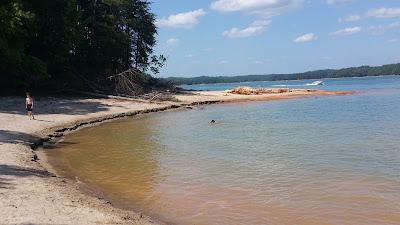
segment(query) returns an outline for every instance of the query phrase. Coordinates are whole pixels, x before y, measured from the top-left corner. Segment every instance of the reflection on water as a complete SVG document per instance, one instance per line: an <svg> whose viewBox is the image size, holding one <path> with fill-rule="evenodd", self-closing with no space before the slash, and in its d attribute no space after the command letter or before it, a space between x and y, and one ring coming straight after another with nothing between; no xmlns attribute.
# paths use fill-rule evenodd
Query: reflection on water
<svg viewBox="0 0 400 225"><path fill-rule="evenodd" d="M140 209L150 215L165 221L180 224L343 224L400 224L400 100L399 79L389 82L385 79L380 83L366 81L363 85L367 92L350 96L312 98L292 100L213 106L195 110L162 113L103 124L97 127L87 128L67 136L62 144L47 153L58 171L63 175L78 179L103 192L110 198L127 208ZM207 123L212 119L217 120L215 124ZM381 88L368 89L368 85Z"/></svg>

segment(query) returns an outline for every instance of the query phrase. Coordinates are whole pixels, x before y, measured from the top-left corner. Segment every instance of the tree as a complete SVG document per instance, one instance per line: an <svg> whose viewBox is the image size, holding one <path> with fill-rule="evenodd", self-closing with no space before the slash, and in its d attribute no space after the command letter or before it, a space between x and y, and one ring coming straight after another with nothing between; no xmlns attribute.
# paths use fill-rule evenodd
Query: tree
<svg viewBox="0 0 400 225"><path fill-rule="evenodd" d="M29 23L33 18L33 13L23 9L22 1L15 1L9 0L7 1L3 1L0 7L0 63L0 80L2 84L9 82L11 86L25 85L30 70L35 70L40 74L46 74L45 67L37 58L29 56L25 52L25 45L28 38L28 34L23 24Z"/></svg>
<svg viewBox="0 0 400 225"><path fill-rule="evenodd" d="M134 67L142 72L158 73L159 67L163 65L166 57L153 55L153 49L156 43L157 29L155 25L155 16L150 9L150 2L143 0L3 0L0 7L0 59L1 84L10 87L20 86L26 88L40 84L50 86L78 86L83 82L103 83L108 76L120 73Z"/></svg>
<svg viewBox="0 0 400 225"><path fill-rule="evenodd" d="M46 65L46 69L47 77L39 77L36 79L45 78L52 78L56 79L65 78L69 78L73 70L73 66L71 64L71 59L73 56L73 50L76 42L79 38L78 27L77 28L79 13L76 9L76 2L73 0L53 0L29 1L25 0L25 8L34 13L35 17L31 22L25 24L29 41L25 48L26 53L39 59Z"/></svg>

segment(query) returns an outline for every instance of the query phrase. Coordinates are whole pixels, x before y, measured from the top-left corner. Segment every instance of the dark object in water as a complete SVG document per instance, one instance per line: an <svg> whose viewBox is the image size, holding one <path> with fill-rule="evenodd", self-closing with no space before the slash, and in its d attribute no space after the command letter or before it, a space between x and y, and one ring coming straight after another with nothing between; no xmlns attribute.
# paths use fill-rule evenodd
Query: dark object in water
<svg viewBox="0 0 400 225"><path fill-rule="evenodd" d="M210 123L215 123L216 121L215 120L211 120Z"/></svg>

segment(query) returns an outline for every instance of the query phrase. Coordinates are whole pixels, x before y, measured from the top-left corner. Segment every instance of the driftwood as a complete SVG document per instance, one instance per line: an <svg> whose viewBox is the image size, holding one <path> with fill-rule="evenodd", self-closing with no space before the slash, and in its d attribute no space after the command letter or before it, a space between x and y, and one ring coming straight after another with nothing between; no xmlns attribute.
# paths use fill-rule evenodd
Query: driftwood
<svg viewBox="0 0 400 225"><path fill-rule="evenodd" d="M102 94L90 92L79 91L75 93L79 93L88 96L103 98L114 99L128 101L132 101L144 103L148 103L150 101L142 99L141 99L130 97L126 97L111 95Z"/></svg>
<svg viewBox="0 0 400 225"><path fill-rule="evenodd" d="M267 94L282 93L291 92L291 90L287 88L274 88L270 89L264 88L259 88L255 89L250 87L242 86L229 91L228 92L228 93L246 95L254 95Z"/></svg>
<svg viewBox="0 0 400 225"><path fill-rule="evenodd" d="M166 101L176 102L180 102L180 100L170 93L161 92L157 93L157 92L152 93L134 97L121 96L109 95L97 93L80 91L75 91L75 93L83 94L83 95L95 97L113 99L127 101L131 101L143 103L160 103Z"/></svg>

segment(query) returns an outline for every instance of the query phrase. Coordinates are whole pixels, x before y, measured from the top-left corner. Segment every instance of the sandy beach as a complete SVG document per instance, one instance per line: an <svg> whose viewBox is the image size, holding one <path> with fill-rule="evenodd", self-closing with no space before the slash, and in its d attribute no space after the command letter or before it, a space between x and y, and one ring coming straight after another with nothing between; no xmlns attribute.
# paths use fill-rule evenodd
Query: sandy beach
<svg viewBox="0 0 400 225"><path fill-rule="evenodd" d="M36 120L29 120L26 113L23 97L0 97L0 151L2 156L0 160L0 224L158 224L162 223L139 213L115 208L111 202L84 193L79 186L76 181L58 177L49 171L49 167L44 159L39 155L38 160L35 148L42 143L56 136L60 136L73 131L80 127L122 117L189 106L194 107L199 104L221 103L228 102L276 100L313 96L351 94L347 92L314 91L297 89L290 92L276 94L246 95L229 94L222 91L192 92L188 94L174 96L179 102L151 102L120 100L107 98L47 97L40 97L35 99L34 111L36 115Z"/></svg>

